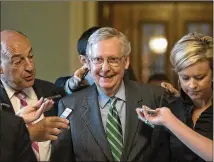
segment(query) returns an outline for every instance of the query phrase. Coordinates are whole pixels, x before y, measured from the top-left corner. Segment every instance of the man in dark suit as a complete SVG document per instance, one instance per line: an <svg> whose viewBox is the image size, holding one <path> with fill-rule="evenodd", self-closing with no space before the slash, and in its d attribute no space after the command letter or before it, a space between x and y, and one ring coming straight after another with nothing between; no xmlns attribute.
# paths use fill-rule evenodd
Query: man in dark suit
<svg viewBox="0 0 214 162"><path fill-rule="evenodd" d="M0 143L0 161L3 162L37 162L36 156L35 155L31 147L31 142L30 140L28 131L22 118L21 118L10 113L6 112L0 110L0 136L1 134Z"/></svg>
<svg viewBox="0 0 214 162"><path fill-rule="evenodd" d="M60 100L59 105L59 113L63 112L66 108L72 109L72 113L69 118L70 122L70 130L63 132L53 144L52 157L51 161L132 161L155 162L169 162L169 141L163 127L157 126L153 128L148 125L138 120L135 109L144 105L154 108L163 106L168 103L164 99L165 91L160 87L155 87L141 84L124 78L124 74L129 65L129 55L131 51L130 44L125 35L113 28L106 27L98 30L92 34L88 41L87 50L87 65L96 84L75 93Z"/></svg>
<svg viewBox="0 0 214 162"><path fill-rule="evenodd" d="M33 105L42 97L49 97L55 95L59 95L64 96L65 94L63 89L59 89L53 84L47 81L40 80L35 78L35 69L32 51L32 47L27 37L21 33L16 31L10 30L1 31L1 52L0 71L1 75L0 88L0 100L5 103L9 105L9 107L3 108L3 111L9 112L13 114L17 113L21 108L27 105ZM57 135L61 132L60 128L68 128L68 121L64 119L57 117L57 102L50 111L45 112L35 123L28 124L28 128L30 135L31 140L37 143L37 153L36 153L38 160L43 161L48 161L50 156L51 149L50 140L57 140ZM23 96L20 98L19 96Z"/></svg>

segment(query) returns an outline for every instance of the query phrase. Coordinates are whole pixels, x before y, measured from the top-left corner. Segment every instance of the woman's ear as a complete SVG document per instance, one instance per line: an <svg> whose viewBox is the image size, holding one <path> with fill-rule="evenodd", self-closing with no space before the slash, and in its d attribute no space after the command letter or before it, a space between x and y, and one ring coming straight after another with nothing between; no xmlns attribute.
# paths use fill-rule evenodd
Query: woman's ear
<svg viewBox="0 0 214 162"><path fill-rule="evenodd" d="M0 67L0 74L3 74L3 70L1 66Z"/></svg>

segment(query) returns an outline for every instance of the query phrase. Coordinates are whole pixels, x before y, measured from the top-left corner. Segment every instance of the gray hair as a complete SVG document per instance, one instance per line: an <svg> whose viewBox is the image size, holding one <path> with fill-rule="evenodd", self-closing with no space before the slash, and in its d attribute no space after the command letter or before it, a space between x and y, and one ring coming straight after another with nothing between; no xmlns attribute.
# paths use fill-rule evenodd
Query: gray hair
<svg viewBox="0 0 214 162"><path fill-rule="evenodd" d="M175 71L178 72L198 62L206 60L210 62L210 65L213 70L213 38L199 33L194 32L196 33L190 33L181 38L174 46L171 52L170 59L171 63L173 66Z"/></svg>
<svg viewBox="0 0 214 162"><path fill-rule="evenodd" d="M130 56L129 55L131 51L131 47L130 43L125 35L117 30L113 28L109 27L104 27L99 29L95 32L89 37L87 46L86 50L86 54L89 56L91 55L92 47L92 46L100 41L109 39L115 37L119 39L121 44L122 50L121 52L126 56Z"/></svg>
<svg viewBox="0 0 214 162"><path fill-rule="evenodd" d="M3 55L7 55L8 50L6 44L1 41L0 50L1 51L0 56L0 65L2 61L1 60Z"/></svg>

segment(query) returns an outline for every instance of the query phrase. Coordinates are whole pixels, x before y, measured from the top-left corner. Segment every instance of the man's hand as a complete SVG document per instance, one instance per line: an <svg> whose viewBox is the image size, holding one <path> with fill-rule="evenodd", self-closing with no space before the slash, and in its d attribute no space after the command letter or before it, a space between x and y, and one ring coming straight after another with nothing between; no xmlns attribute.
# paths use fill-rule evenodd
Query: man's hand
<svg viewBox="0 0 214 162"><path fill-rule="evenodd" d="M55 116L51 117L46 117L42 119L42 120L37 123L36 123L33 125L29 125L28 129L29 131L31 140L34 141L40 142L50 140L57 140L57 135L61 133L61 130L59 129L65 129L69 128L69 120Z"/></svg>
<svg viewBox="0 0 214 162"><path fill-rule="evenodd" d="M176 97L179 97L180 95L179 91L176 90L171 84L166 82L162 82L161 84L161 88L162 87L171 94Z"/></svg>
<svg viewBox="0 0 214 162"><path fill-rule="evenodd" d="M80 89L80 87L84 87L84 86L88 85L87 79L86 81L84 78L84 76L87 74L88 70L87 66L85 65L83 66L79 69L75 71L74 75L67 81L68 86L71 91L75 91Z"/></svg>
<svg viewBox="0 0 214 162"><path fill-rule="evenodd" d="M75 71L74 76L79 82L82 81L82 80L87 73L88 71L87 65L86 67L85 65L83 66L77 70Z"/></svg>
<svg viewBox="0 0 214 162"><path fill-rule="evenodd" d="M30 123L40 118L41 115L46 111L50 110L50 107L51 109L54 103L54 101L52 100L48 100L43 103L43 97L35 104L37 105L31 106L29 105L23 108L18 112L15 114L23 118L26 124L29 123Z"/></svg>

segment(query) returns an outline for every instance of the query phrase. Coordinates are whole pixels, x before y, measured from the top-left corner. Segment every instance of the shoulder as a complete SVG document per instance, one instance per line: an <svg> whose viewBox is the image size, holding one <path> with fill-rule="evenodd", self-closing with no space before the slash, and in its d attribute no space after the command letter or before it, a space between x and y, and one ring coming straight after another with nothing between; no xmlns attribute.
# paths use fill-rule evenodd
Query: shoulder
<svg viewBox="0 0 214 162"><path fill-rule="evenodd" d="M78 91L74 92L70 95L68 95L64 97L63 97L61 101L64 102L68 103L67 102L74 104L75 103L82 102L84 98L91 97L97 95L96 85L94 84Z"/></svg>
<svg viewBox="0 0 214 162"><path fill-rule="evenodd" d="M144 95L144 93L146 94L151 93L155 95L161 95L165 92L164 88L160 87L162 86L158 86L147 84L141 83L136 81L128 80L130 81L125 81L125 85L126 87L130 87L134 89L132 90L137 90L142 92Z"/></svg>
<svg viewBox="0 0 214 162"><path fill-rule="evenodd" d="M37 86L45 86L52 87L56 87L56 85L51 82L44 80L39 79L35 79L34 85Z"/></svg>
<svg viewBox="0 0 214 162"><path fill-rule="evenodd" d="M48 81L39 79L35 79L35 81L33 87L35 89L41 88L39 89L46 91L51 91L58 92L64 96L65 93L63 88L62 87L58 87L54 84Z"/></svg>
<svg viewBox="0 0 214 162"><path fill-rule="evenodd" d="M55 85L60 87L64 87L67 80L71 78L73 76L67 76L63 77L60 77L56 79L55 84Z"/></svg>
<svg viewBox="0 0 214 162"><path fill-rule="evenodd" d="M166 106L167 105L173 101L174 101L175 98L170 94L163 88L161 86L157 86L148 84L141 83L133 81L129 81L125 82L125 85L127 93L139 98L139 96L141 97L144 102L145 103L149 105L147 106L151 105L151 107L156 107L154 108Z"/></svg>

